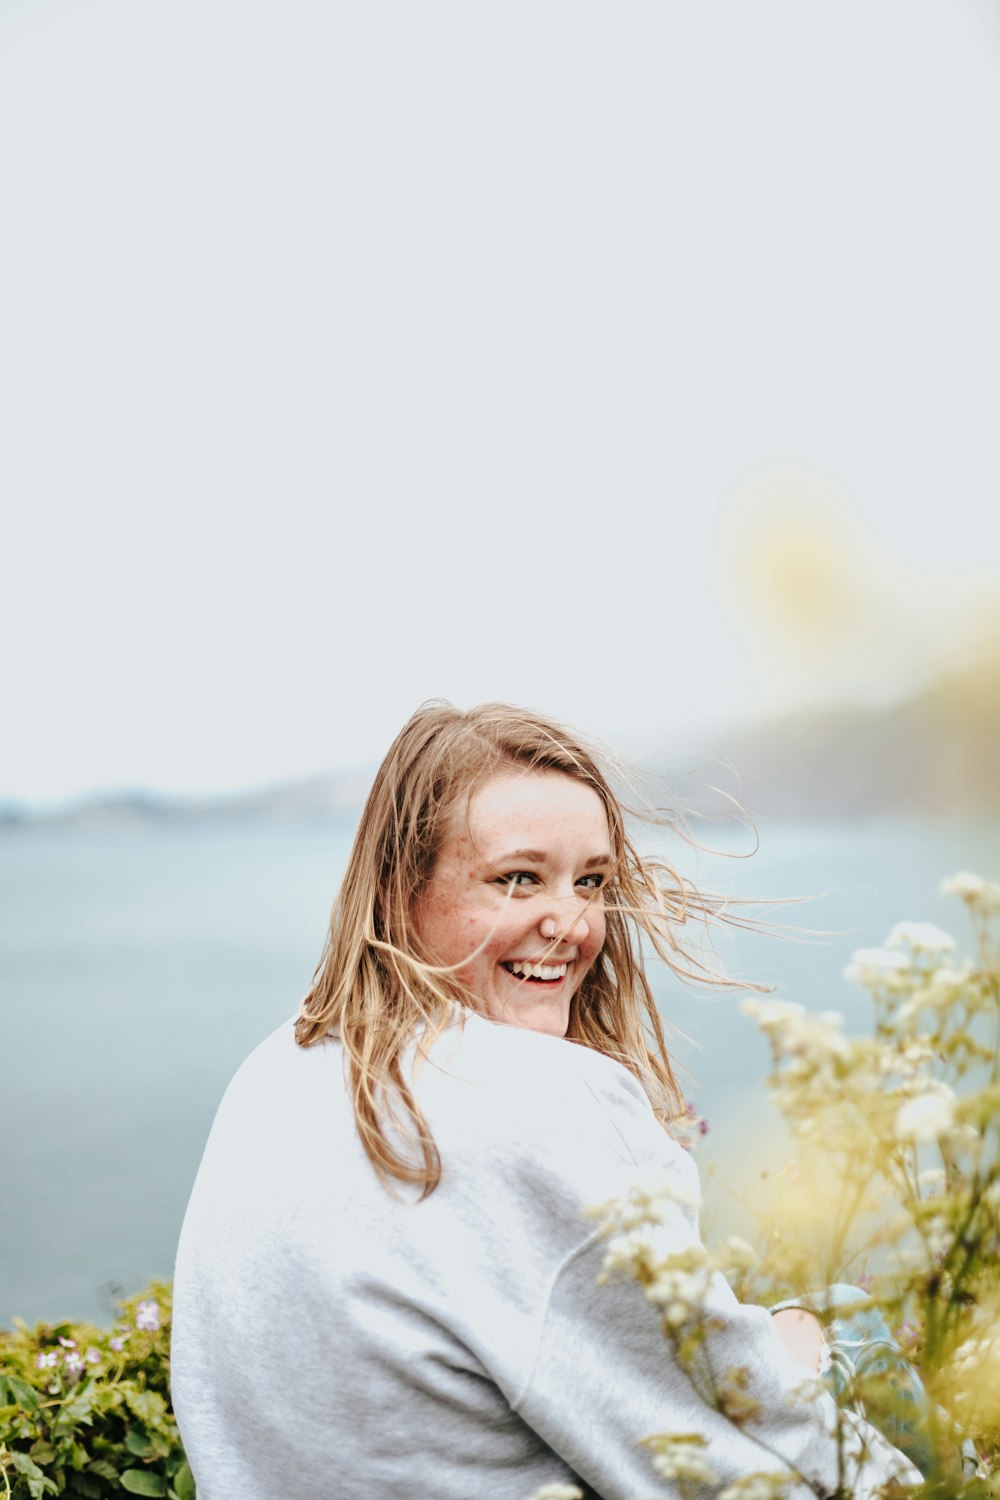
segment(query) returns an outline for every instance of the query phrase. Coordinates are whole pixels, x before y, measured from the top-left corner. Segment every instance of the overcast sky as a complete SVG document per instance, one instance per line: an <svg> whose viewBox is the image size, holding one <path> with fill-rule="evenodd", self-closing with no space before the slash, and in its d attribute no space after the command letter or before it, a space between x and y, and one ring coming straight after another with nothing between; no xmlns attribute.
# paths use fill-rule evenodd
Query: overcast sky
<svg viewBox="0 0 1000 1500"><path fill-rule="evenodd" d="M375 761L413 707L428 696L525 702L633 747L701 735L734 717L839 696L885 699L963 656L1000 593L1000 206L1000 8L994 0L754 0L610 4L296 0L0 0L0 485L4 501L2 796L49 800L111 785L213 791Z"/></svg>

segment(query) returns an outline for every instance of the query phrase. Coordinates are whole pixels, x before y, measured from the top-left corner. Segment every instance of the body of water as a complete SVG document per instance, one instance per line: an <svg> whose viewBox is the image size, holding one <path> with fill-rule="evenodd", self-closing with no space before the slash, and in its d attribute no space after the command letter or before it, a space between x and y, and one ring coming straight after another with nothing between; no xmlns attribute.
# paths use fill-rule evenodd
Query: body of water
<svg viewBox="0 0 1000 1500"><path fill-rule="evenodd" d="M352 834L340 824L298 829L268 825L201 827L180 825L122 830L37 830L5 834L0 842L0 1123L4 1148L4 1228L0 1250L0 1323L82 1317L109 1322L114 1292L138 1290L152 1274L170 1275L183 1211L217 1103L232 1073L255 1044L295 1011L321 952L328 913ZM825 931L822 939L725 932L718 937L718 960L733 975L776 985L782 997L844 1012L850 1030L868 1030L867 997L840 977L855 947L878 945L898 919L935 920L966 942L965 909L937 893L941 878L965 867L994 878L1000 875L1000 823L869 822L863 824L762 826L760 849L751 859L696 856L682 845L670 851L676 863L711 887L743 895L818 898L805 905L764 912L765 917ZM732 994L688 994L662 969L655 976L662 1011L686 1035L675 1042L687 1089L712 1126L705 1147L735 1176L746 1165L749 1139L767 1140L766 1048ZM722 842L733 855L746 852L750 837L727 833Z"/></svg>

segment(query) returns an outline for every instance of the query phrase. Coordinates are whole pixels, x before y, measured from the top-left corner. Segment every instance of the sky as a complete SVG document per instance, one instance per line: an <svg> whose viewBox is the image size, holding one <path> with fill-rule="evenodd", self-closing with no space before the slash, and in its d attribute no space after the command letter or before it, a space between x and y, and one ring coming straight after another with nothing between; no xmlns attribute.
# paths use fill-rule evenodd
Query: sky
<svg viewBox="0 0 1000 1500"><path fill-rule="evenodd" d="M630 749L710 738L719 725L837 699L889 702L966 659L1000 620L1000 448L998 444L1000 8L996 0L849 0L824 8L790 0L628 3L251 0L0 0L0 490L4 511L0 798L47 803L114 786L211 793L376 762L410 711L428 697L527 703Z"/></svg>

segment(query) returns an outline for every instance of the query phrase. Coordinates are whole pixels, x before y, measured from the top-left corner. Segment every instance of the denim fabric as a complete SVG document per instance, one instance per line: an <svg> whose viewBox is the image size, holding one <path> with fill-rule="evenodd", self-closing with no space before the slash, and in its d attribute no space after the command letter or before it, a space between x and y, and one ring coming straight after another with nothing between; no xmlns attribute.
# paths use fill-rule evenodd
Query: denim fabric
<svg viewBox="0 0 1000 1500"><path fill-rule="evenodd" d="M905 1358L877 1306L863 1289L847 1284L834 1284L819 1292L810 1293L773 1305L771 1313L786 1309L803 1309L820 1315L825 1323L826 1357L820 1371L838 1402L859 1412L879 1430L926 1475L931 1468L931 1454L927 1439L928 1419L933 1413L947 1426L953 1426L945 1414L934 1410L916 1368ZM973 1444L956 1436L956 1464L974 1471L978 1460Z"/></svg>

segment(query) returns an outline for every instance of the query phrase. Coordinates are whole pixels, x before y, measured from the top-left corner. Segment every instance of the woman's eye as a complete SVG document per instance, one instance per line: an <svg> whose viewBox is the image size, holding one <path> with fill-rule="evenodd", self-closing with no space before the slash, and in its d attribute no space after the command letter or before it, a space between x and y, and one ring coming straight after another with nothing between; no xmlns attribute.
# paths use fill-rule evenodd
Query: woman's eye
<svg viewBox="0 0 1000 1500"><path fill-rule="evenodd" d="M522 871L518 871L509 873L499 877L499 883L520 887L535 882L536 878L531 872Z"/></svg>
<svg viewBox="0 0 1000 1500"><path fill-rule="evenodd" d="M597 873L580 878L577 884L589 889L599 889L605 882L605 874Z"/></svg>

